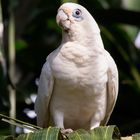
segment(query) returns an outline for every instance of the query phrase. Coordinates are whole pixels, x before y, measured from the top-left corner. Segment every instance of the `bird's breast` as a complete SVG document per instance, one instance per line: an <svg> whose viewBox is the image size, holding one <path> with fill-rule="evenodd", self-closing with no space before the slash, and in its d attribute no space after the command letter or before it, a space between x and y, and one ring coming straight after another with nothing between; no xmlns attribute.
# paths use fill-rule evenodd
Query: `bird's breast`
<svg viewBox="0 0 140 140"><path fill-rule="evenodd" d="M97 113L101 121L104 117L106 108L106 93L107 71L107 65L106 60L102 54L96 54L98 55L92 54L89 50L85 48L80 46L72 47L68 46L68 47L63 48L59 51L53 60L51 64L51 67L55 81L55 85L53 91L53 95L54 95L51 100L50 106L51 114L56 114L54 113L58 111L64 114L64 120L66 128L74 128L72 129L81 128L89 128L89 123L92 116ZM78 117L81 116L83 117Z"/></svg>
<svg viewBox="0 0 140 140"><path fill-rule="evenodd" d="M96 54L96 55L90 50L89 50L86 48L79 45L76 45L72 47L71 45L66 45L68 46L63 47L57 55L52 62L52 68L53 74L56 80L57 81L63 85L75 88L75 87L79 88L91 86L93 87L95 85L96 88L98 84L101 88L101 85L104 85L107 81L107 65L106 60L102 54Z"/></svg>

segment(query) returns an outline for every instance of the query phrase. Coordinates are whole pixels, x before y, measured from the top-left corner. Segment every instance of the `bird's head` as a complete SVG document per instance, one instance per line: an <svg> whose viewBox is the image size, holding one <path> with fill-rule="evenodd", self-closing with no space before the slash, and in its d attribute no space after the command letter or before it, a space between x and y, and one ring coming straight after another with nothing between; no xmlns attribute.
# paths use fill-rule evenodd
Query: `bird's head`
<svg viewBox="0 0 140 140"><path fill-rule="evenodd" d="M58 10L57 17L56 15L56 20L58 24L62 29L62 30L67 32L72 31L72 32L74 31L80 33L81 33L81 31L89 33L89 32L92 33L100 33L99 27L98 26L96 22L89 12L82 6L78 4L74 3L65 3L63 4L62 4Z"/></svg>

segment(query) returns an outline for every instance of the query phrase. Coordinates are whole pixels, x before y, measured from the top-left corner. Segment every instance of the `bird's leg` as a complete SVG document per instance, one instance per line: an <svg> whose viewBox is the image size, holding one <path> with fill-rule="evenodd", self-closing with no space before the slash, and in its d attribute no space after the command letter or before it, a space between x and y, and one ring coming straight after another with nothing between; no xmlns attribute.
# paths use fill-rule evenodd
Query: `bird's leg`
<svg viewBox="0 0 140 140"><path fill-rule="evenodd" d="M62 112L60 111L56 111L56 109L53 115L54 122L55 126L56 126L63 129L64 127L64 116Z"/></svg>
<svg viewBox="0 0 140 140"><path fill-rule="evenodd" d="M100 126L100 121L96 120L95 117L92 117L90 125L90 130L91 130L95 128Z"/></svg>
<svg viewBox="0 0 140 140"><path fill-rule="evenodd" d="M55 111L54 118L54 122L55 126L56 126L60 128L61 128L61 133L65 134L67 133L71 133L74 131L70 128L65 129L64 126L64 114L63 113L59 111Z"/></svg>

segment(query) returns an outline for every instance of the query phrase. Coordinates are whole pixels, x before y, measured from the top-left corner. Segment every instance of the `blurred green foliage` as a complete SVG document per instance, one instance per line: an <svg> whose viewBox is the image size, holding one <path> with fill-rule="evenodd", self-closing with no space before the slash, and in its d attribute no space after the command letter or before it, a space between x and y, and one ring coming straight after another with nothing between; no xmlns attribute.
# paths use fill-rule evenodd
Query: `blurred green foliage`
<svg viewBox="0 0 140 140"><path fill-rule="evenodd" d="M14 14L16 23L15 25L16 29L16 46L15 44L16 52L16 85L14 85L16 89L17 95L17 118L24 121L30 122L35 124L35 119L30 118L27 114L25 110L34 110L34 104L31 98L33 94L36 94L37 88L35 81L39 77L42 66L45 61L48 54L56 48L57 48L60 43L61 39L61 30L57 25L55 19L56 14L59 7L65 0L61 1L53 0L49 1L43 0L12 0L11 2L8 0L2 0L2 12L4 27L4 47L5 53L4 57L8 66L7 51L7 24L9 21L9 8L11 3ZM120 82L119 95L118 100L116 106L109 123L117 125L123 135L126 135L138 132L140 132L140 111L139 113L140 99L140 50L136 48L134 44L134 40L139 30L140 25L138 19L140 16L140 11L135 13L135 7L129 12L129 5L123 0L88 0L84 1L80 0L78 2L87 8L93 15L100 26L102 36L105 47L110 53L116 61L119 71ZM7 114L9 113L8 97L6 85L11 84L11 80L8 75L4 77L2 68L0 68L0 113ZM0 122L0 134L8 133L7 129L9 129L6 124ZM134 5L138 5L135 1ZM5 128L6 132L2 132ZM123 14L118 14L121 12ZM2 67L1 62L0 67Z"/></svg>

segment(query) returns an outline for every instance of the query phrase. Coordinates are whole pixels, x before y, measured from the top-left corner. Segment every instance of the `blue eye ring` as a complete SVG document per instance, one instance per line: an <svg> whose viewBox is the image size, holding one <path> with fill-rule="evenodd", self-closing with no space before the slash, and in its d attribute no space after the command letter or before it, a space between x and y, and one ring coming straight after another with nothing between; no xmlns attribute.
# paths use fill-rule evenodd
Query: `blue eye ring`
<svg viewBox="0 0 140 140"><path fill-rule="evenodd" d="M75 9L73 12L73 16L77 18L80 18L82 14L81 10L79 9Z"/></svg>

